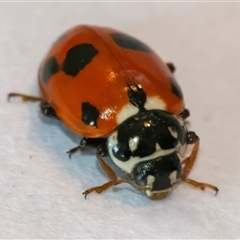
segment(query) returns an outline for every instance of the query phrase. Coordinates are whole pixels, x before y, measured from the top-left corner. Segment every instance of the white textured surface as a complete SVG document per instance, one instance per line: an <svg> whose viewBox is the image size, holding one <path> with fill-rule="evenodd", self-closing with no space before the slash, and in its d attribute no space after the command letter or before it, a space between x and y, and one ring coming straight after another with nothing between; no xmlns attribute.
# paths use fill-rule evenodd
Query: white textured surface
<svg viewBox="0 0 240 240"><path fill-rule="evenodd" d="M0 3L0 153L0 238L221 238L236 238L240 236L240 79L240 3L83 3ZM220 188L219 196L215 197L212 191L202 192L184 184L178 186L168 199L161 201L152 201L124 184L109 190L102 195L92 194L86 201L81 194L83 190L106 181L105 177L98 167L93 151L81 155L77 153L70 161L65 151L78 144L78 136L73 134L57 120L47 119L41 116L37 103L24 103L16 99L8 103L6 99L7 92L16 91L34 95L39 94L36 76L38 65L53 40L68 28L83 23L110 26L128 32L144 41L157 51L165 61L173 61L177 67L176 76L184 91L187 106L191 111L191 128L201 136L201 149L197 163L191 174L191 178L215 184Z"/></svg>

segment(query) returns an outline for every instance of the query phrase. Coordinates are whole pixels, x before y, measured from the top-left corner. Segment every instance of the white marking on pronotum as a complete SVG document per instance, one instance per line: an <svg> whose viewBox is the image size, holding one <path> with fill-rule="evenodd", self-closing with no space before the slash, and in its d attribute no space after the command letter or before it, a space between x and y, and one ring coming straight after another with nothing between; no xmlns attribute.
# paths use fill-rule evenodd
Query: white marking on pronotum
<svg viewBox="0 0 240 240"><path fill-rule="evenodd" d="M155 146L157 151L161 149L160 145L159 145L157 142Z"/></svg>
<svg viewBox="0 0 240 240"><path fill-rule="evenodd" d="M159 110L166 110L166 104L160 99L156 97L148 97L145 104L144 105L145 109L148 110L158 109Z"/></svg>
<svg viewBox="0 0 240 240"><path fill-rule="evenodd" d="M125 121L125 120L138 113L139 111L139 109L130 103L128 104L126 104L119 112L117 116L117 123L120 124ZM166 104L162 100L155 97L148 97L145 104L144 103L144 108L147 110L151 110L155 109L160 110L166 110Z"/></svg>
<svg viewBox="0 0 240 240"><path fill-rule="evenodd" d="M182 145L181 145L179 149L179 154L182 158L183 157L185 156L187 151L187 147L188 147L186 143Z"/></svg>
<svg viewBox="0 0 240 240"><path fill-rule="evenodd" d="M139 141L139 137L137 136L134 137L129 139L129 147L132 152L134 152L138 147Z"/></svg>
<svg viewBox="0 0 240 240"><path fill-rule="evenodd" d="M172 136L176 139L178 138L178 134L175 128L174 128L170 126L169 125L168 129Z"/></svg>
<svg viewBox="0 0 240 240"><path fill-rule="evenodd" d="M186 128L185 123L185 122L182 117L174 115L177 121L179 122L180 126Z"/></svg>
<svg viewBox="0 0 240 240"><path fill-rule="evenodd" d="M138 113L139 109L131 104L130 103L126 105L119 111L119 112L117 116L117 123L120 124L130 117Z"/></svg>

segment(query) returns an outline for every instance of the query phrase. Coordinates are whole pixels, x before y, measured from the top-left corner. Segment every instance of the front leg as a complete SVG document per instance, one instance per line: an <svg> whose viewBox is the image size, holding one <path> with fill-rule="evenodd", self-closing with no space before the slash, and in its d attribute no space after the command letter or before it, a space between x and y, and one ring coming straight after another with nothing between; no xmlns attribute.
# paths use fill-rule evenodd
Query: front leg
<svg viewBox="0 0 240 240"><path fill-rule="evenodd" d="M193 186L202 190L204 190L206 187L211 189L215 191L216 193L217 194L219 190L217 187L211 184L207 183L200 182L187 178L196 160L197 155L199 148L199 137L193 132L189 132L188 135L188 144L193 143L194 143L194 146L191 155L182 161L183 166L184 164L182 175L181 177L183 181Z"/></svg>

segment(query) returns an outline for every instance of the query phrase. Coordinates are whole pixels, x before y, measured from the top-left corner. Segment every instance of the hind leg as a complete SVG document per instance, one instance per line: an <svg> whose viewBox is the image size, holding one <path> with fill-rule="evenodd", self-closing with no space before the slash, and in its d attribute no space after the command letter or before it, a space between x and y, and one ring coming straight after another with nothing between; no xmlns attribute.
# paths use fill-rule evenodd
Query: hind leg
<svg viewBox="0 0 240 240"><path fill-rule="evenodd" d="M56 114L55 110L46 102L45 102L43 98L39 97L31 96L23 94L13 92L8 94L8 100L9 100L13 97L22 97L20 98L24 101L31 101L35 102L39 101L40 103L40 108L43 115L48 116L52 116L57 117Z"/></svg>
<svg viewBox="0 0 240 240"><path fill-rule="evenodd" d="M8 96L8 100L9 100L13 97L19 97L24 101L34 101L32 102L39 101L43 101L43 99L39 97L31 96L23 94L12 92L13 93L9 93Z"/></svg>

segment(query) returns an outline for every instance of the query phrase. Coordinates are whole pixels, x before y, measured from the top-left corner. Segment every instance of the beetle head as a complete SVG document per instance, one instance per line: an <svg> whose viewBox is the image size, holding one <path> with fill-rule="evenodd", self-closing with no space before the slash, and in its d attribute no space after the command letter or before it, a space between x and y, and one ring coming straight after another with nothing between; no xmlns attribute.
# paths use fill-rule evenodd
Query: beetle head
<svg viewBox="0 0 240 240"><path fill-rule="evenodd" d="M179 179L181 171L181 164L178 157L176 153L172 153L172 154L162 157L153 161L152 160L148 161L141 162L136 165L133 171L133 177L137 185L149 188L145 192L148 197L152 199L160 199L164 198L171 192L172 186Z"/></svg>
<svg viewBox="0 0 240 240"><path fill-rule="evenodd" d="M158 188L159 182L165 178L169 178L171 174L175 175L179 172L174 173L170 170L165 173L169 176L163 177L161 168L163 167L160 163L165 157L174 153L182 153L185 149L187 138L187 131L183 119L165 111L157 110L146 110L140 112L124 121L124 122L120 124L116 131L111 134L108 139L108 151L113 162L125 172L132 175L137 184L139 185L141 180L144 184L153 186L152 191ZM141 177L134 172L135 167L145 163L157 162L151 165L151 171L147 175L145 174ZM150 165L144 165L144 168Z"/></svg>

